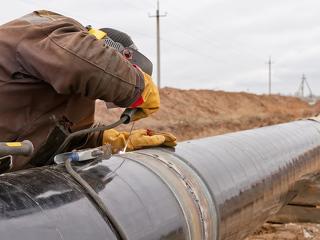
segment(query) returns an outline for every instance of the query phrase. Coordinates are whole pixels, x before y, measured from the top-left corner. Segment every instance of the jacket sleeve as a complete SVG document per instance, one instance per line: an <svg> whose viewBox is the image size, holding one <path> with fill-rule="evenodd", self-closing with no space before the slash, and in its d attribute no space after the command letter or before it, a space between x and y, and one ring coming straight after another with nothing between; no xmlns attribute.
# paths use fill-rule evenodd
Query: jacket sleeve
<svg viewBox="0 0 320 240"><path fill-rule="evenodd" d="M24 36L17 47L17 60L22 69L36 78L44 81L51 85L58 94L78 94L93 99L100 99L108 102L112 102L121 107L126 107L130 105L138 99L144 87L144 82L142 73L131 65L123 56L114 49L104 45L104 40L98 40L93 36L89 35L86 29L71 22L61 21L56 21L49 24L45 24L27 27Z"/></svg>

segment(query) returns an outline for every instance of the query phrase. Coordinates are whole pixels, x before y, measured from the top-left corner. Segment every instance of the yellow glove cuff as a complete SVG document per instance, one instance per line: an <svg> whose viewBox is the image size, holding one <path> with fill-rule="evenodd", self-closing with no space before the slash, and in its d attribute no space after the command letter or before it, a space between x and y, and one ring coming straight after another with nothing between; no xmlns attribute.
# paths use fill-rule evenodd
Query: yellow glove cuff
<svg viewBox="0 0 320 240"><path fill-rule="evenodd" d="M135 121L139 119L147 117L158 110L160 106L160 97L158 89L153 82L151 76L143 72L142 71L144 78L144 82L145 86L141 96L143 98L143 102L142 104L138 106L139 111L133 116L133 120Z"/></svg>

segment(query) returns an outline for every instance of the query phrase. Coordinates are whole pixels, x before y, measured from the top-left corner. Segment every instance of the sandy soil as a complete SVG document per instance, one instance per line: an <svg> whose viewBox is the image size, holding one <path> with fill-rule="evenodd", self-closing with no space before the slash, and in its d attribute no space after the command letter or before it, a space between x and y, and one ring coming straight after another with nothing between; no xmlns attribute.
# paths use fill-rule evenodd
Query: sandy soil
<svg viewBox="0 0 320 240"><path fill-rule="evenodd" d="M181 90L169 88L165 88L161 90L161 109L155 114L147 119L141 120L135 124L135 128L147 128L164 131L169 131L175 134L179 141L216 135L225 133L254 128L291 121L302 118L312 116L320 112L320 102L314 106L310 106L305 102L297 98L272 95L272 96L248 94L249 93L229 93L220 91L200 90ZM289 240L320 239L320 225L316 224L270 224L266 223L251 236L245 240ZM97 101L96 117L96 121L101 122L108 123L117 119L123 110L119 109L113 109L107 110L104 103ZM128 130L130 126L120 128Z"/></svg>
<svg viewBox="0 0 320 240"><path fill-rule="evenodd" d="M305 102L293 97L257 95L245 93L229 93L220 91L200 90L181 90L169 88L165 88L161 90L161 108L156 114L146 119L141 120L136 124L135 128L145 127L158 130L172 132L177 136L179 141L216 135L225 133L254 128L285 122L314 115L318 110L320 113L320 104L312 107ZM119 109L106 110L104 102L97 102L97 106L96 121L108 123L118 118L123 110Z"/></svg>

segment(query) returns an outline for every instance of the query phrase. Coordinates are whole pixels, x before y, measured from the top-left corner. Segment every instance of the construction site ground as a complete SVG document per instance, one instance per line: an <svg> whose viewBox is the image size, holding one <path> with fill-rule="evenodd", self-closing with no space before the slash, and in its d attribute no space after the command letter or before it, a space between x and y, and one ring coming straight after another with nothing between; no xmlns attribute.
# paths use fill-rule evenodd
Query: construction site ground
<svg viewBox="0 0 320 240"><path fill-rule="evenodd" d="M211 136L248 129L256 128L295 120L312 116L320 112L320 102L314 105L310 105L306 102L294 97L274 95L258 95L247 93L233 93L220 91L204 90L182 90L170 88L165 88L160 90L161 100L161 108L157 113L146 119L138 121L135 125L135 129L140 128L147 128L162 131L168 131L174 133L180 141ZM266 223L251 236L246 240L285 240L320 239L320 224L310 223L270 224ZM119 118L123 109L106 109L104 102L98 100L96 110L96 122L109 123ZM122 126L119 130L129 130L130 126Z"/></svg>

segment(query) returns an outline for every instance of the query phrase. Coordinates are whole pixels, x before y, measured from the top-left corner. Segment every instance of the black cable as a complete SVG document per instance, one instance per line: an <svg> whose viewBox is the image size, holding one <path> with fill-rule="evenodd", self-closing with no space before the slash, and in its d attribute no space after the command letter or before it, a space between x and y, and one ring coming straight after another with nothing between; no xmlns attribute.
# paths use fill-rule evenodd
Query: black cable
<svg viewBox="0 0 320 240"><path fill-rule="evenodd" d="M104 125L96 127L80 130L76 132L69 134L64 141L60 146L57 151L53 154L47 163L52 163L53 161L54 156L60 153L66 148L73 138L86 135L87 134L95 132L108 130L116 127L122 124L126 124L130 123L133 119L133 116L140 110L136 108L126 108L124 112L121 115L120 119L117 121L113 123L108 125Z"/></svg>
<svg viewBox="0 0 320 240"><path fill-rule="evenodd" d="M100 197L92 187L72 168L71 161L71 159L67 159L65 162L65 167L67 172L82 186L88 195L95 204L98 211L102 216L107 223L111 225L118 239L122 240L126 240L127 238L122 228L118 223Z"/></svg>
<svg viewBox="0 0 320 240"><path fill-rule="evenodd" d="M118 223L100 197L92 187L73 169L71 164L71 160L69 157L65 162L65 167L67 172L83 187L87 194L90 198L95 204L95 206L98 211L102 216L107 223L112 227L113 231L117 236L118 240L126 240L127 238L122 228ZM72 133L68 136L53 156L54 156L64 150L64 149L70 142L74 137L82 136L90 133L100 131L104 131L118 126L121 124L128 124L132 120L134 115L139 109L135 109L127 108L122 114L119 120L111 124L82 130Z"/></svg>

